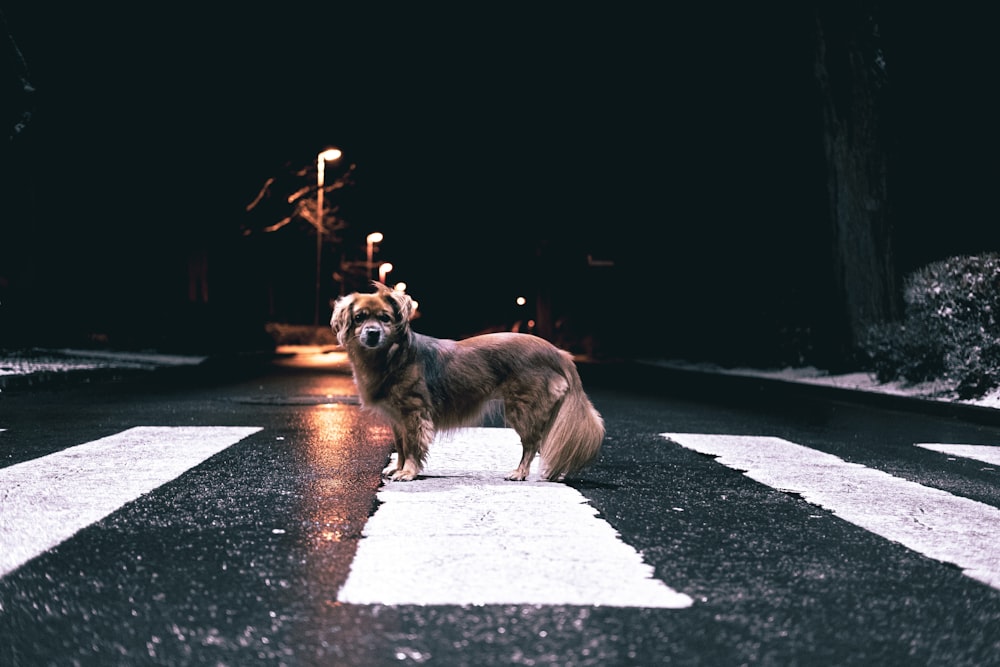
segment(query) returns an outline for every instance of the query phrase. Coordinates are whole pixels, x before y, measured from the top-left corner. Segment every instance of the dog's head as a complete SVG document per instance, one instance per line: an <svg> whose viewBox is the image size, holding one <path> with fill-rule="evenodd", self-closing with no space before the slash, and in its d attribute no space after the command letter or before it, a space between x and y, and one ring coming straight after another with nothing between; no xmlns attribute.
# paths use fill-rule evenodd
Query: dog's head
<svg viewBox="0 0 1000 667"><path fill-rule="evenodd" d="M364 293L356 293L342 297L335 302L331 322L331 326L340 344L346 346L353 341L362 347L373 350L384 347L399 339L407 330L413 309L413 303L408 295L395 291L381 283L375 282L376 292L368 294Z"/></svg>

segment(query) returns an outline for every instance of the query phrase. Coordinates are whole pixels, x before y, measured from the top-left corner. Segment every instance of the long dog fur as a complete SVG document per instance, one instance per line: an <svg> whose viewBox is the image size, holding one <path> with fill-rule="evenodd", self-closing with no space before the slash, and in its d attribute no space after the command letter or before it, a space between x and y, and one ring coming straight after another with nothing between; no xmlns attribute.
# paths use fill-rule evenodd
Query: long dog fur
<svg viewBox="0 0 1000 667"><path fill-rule="evenodd" d="M335 304L330 325L348 355L363 405L382 415L392 424L397 461L382 472L393 480L409 481L418 477L426 461L428 450L436 432L470 425L480 420L492 400L503 400L505 420L520 436L523 451L520 464L505 477L510 480L525 481L536 452L541 454L543 478L558 481L590 464L598 454L605 432L603 421L584 391L571 355L541 338L521 333L490 333L457 341L435 338L414 332L409 325L414 306L410 297L376 282L374 294L356 293L339 298Z"/></svg>

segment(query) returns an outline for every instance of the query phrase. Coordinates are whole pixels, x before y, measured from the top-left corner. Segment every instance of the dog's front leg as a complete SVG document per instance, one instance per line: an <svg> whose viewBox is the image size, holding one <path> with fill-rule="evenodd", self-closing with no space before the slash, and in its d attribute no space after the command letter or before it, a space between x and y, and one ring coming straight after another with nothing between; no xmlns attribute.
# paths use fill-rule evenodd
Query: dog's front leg
<svg viewBox="0 0 1000 667"><path fill-rule="evenodd" d="M434 435L433 423L429 416L421 411L415 411L404 416L400 429L401 437L396 440L400 445L396 471L392 473L390 478L395 481L412 481L418 477L426 460L428 450Z"/></svg>
<svg viewBox="0 0 1000 667"><path fill-rule="evenodd" d="M400 429L395 424L392 425L394 449L396 456L395 461L390 461L381 473L383 477L390 477L399 470L402 469L406 457L403 448L403 435Z"/></svg>

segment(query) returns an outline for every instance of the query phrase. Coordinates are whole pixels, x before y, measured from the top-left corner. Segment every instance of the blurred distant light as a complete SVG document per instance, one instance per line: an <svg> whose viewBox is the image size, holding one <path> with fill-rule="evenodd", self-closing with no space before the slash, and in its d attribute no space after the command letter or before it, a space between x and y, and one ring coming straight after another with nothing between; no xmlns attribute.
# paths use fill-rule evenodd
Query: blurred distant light
<svg viewBox="0 0 1000 667"><path fill-rule="evenodd" d="M396 283L394 287L394 290L399 293L405 293L407 287L406 283L401 281Z"/></svg>
<svg viewBox="0 0 1000 667"><path fill-rule="evenodd" d="M326 161L334 161L338 159L342 156L342 152L338 149L334 148L330 148L323 151L319 154L319 158L320 158Z"/></svg>
<svg viewBox="0 0 1000 667"><path fill-rule="evenodd" d="M526 298L522 296L518 296L515 301L518 306L524 306L527 302Z"/></svg>
<svg viewBox="0 0 1000 667"><path fill-rule="evenodd" d="M320 188L324 185L325 175L325 163L329 161L336 161L342 156L342 152L338 149L334 148L330 148L321 152L317 156L317 184Z"/></svg>
<svg viewBox="0 0 1000 667"><path fill-rule="evenodd" d="M373 258L374 252L374 244L379 243L383 240L383 234L379 232L372 232L367 235L366 240L366 255L367 259L366 266L370 277L372 271L374 268ZM380 278L384 283L384 278Z"/></svg>
<svg viewBox="0 0 1000 667"><path fill-rule="evenodd" d="M387 274L393 270L393 265L388 262L380 264L378 271L379 271L379 281L385 284Z"/></svg>
<svg viewBox="0 0 1000 667"><path fill-rule="evenodd" d="M587 257L588 266L593 267L614 267L615 263L614 260L608 259L595 259L592 255L588 254Z"/></svg>

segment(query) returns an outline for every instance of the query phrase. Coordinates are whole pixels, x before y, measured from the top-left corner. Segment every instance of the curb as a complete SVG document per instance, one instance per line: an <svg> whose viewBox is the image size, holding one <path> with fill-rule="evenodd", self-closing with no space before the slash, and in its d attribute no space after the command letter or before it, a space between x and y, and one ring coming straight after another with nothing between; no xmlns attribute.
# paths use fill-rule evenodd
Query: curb
<svg viewBox="0 0 1000 667"><path fill-rule="evenodd" d="M810 397L829 401L874 407L889 410L927 415L992 426L1000 425L1000 410L982 406L812 383L785 379L718 372L708 370L673 368L642 361L628 361L611 365L585 362L577 363L585 381L605 382L609 381L655 393L664 393L683 398L710 398L717 400L720 395L735 396L748 400Z"/></svg>
<svg viewBox="0 0 1000 667"><path fill-rule="evenodd" d="M581 360L576 362L585 383L609 383L618 388L632 388L684 398L718 399L720 395L737 396L743 399L801 398L806 396L829 401L864 405L903 412L916 413L993 426L1000 425L1000 410L982 406L769 377L664 366L651 362L618 360L606 362ZM236 376L258 370L260 366L289 355L274 351L258 351L207 356L200 364L166 365L149 368L107 367L34 372L29 374L0 376L0 394L14 390L35 390L148 379L167 380Z"/></svg>
<svg viewBox="0 0 1000 667"><path fill-rule="evenodd" d="M112 365L93 368L72 368L50 371L45 370L22 374L0 375L0 392L45 390L51 388L63 388L89 384L100 384L152 380L174 381L181 378L193 378L235 374L258 368L260 364L270 361L278 355L271 351L262 352L232 353L206 356L201 362L178 364L167 363L145 368Z"/></svg>

